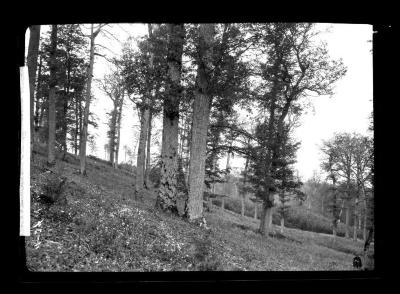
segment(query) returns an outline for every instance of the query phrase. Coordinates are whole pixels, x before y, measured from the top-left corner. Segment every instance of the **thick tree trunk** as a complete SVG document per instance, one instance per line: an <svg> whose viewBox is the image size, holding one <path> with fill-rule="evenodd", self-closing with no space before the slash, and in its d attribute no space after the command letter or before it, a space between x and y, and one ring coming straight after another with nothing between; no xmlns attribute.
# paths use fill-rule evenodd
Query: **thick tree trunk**
<svg viewBox="0 0 400 294"><path fill-rule="evenodd" d="M177 185L178 168L177 155L178 116L173 119L169 118L164 109L163 126L163 139L161 159L161 181L158 193L156 206L162 210L177 213L177 196L178 192Z"/></svg>
<svg viewBox="0 0 400 294"><path fill-rule="evenodd" d="M91 26L90 49L90 60L88 72L87 83L85 105L82 130L80 136L80 172L82 175L86 175L86 150L88 130L88 123L90 106L91 96L91 84L93 75L94 57L95 38L99 31L93 32L93 23Z"/></svg>
<svg viewBox="0 0 400 294"><path fill-rule="evenodd" d="M144 181L144 177L146 158L146 148L147 136L149 124L149 120L150 110L146 105L141 111L142 112L141 117L141 127L137 157L136 173L135 190L135 199L139 200L143 198Z"/></svg>
<svg viewBox="0 0 400 294"><path fill-rule="evenodd" d="M209 123L210 101L208 96L200 93L196 93L193 109L194 111L193 115L192 134L190 153L189 170L189 193L188 210L190 219L196 219L202 216L202 206L205 171L206 143L207 137L207 132Z"/></svg>
<svg viewBox="0 0 400 294"><path fill-rule="evenodd" d="M283 216L281 217L280 232L283 233L284 231L284 217Z"/></svg>
<svg viewBox="0 0 400 294"><path fill-rule="evenodd" d="M178 190L178 185L177 181L178 175L178 144L179 122L179 104L181 100L181 81L182 61L183 47L185 35L184 24L170 25L168 28L170 39L169 39L167 59L168 69L168 80L167 97L164 101L163 110L163 129L162 140L161 163L161 174L160 185L157 196L156 204L156 208L176 214L178 214L177 202ZM187 215L187 210L185 206L185 215Z"/></svg>
<svg viewBox="0 0 400 294"><path fill-rule="evenodd" d="M266 227L267 209L265 202L262 202L261 208L260 223L259 232L261 235L265 235L266 230L265 226Z"/></svg>
<svg viewBox="0 0 400 294"><path fill-rule="evenodd" d="M209 97L208 81L209 81L212 68L212 45L214 37L214 24L201 24L199 30L199 56L196 83L195 98L193 104L193 114L191 136L190 161L189 172L189 196L187 206L188 217L192 220L202 217L203 213L203 194L205 171L206 148L207 132L208 128L211 102L211 97Z"/></svg>
<svg viewBox="0 0 400 294"><path fill-rule="evenodd" d="M257 210L258 206L256 202L254 204L254 219L258 220L257 219Z"/></svg>
<svg viewBox="0 0 400 294"><path fill-rule="evenodd" d="M272 220L272 209L271 196L270 192L267 192L266 198L267 200L262 201L262 211L260 224L259 231L262 235L264 235L268 236L271 226Z"/></svg>
<svg viewBox="0 0 400 294"><path fill-rule="evenodd" d="M56 70L57 68L56 61L57 35L57 25L52 25L51 40L50 63L50 71L49 94L49 99L48 122L48 155L47 162L50 166L55 164L55 139L56 117L56 112L55 108L56 102L56 85L57 87Z"/></svg>
<svg viewBox="0 0 400 294"><path fill-rule="evenodd" d="M148 190L150 187L150 183L151 159L151 141L152 121L152 111L150 111L149 118L149 124L147 136L146 158L145 178L145 186Z"/></svg>
<svg viewBox="0 0 400 294"><path fill-rule="evenodd" d="M27 62L29 78L30 94L30 118L31 140L31 153L33 148L34 136L34 98L37 64L40 35L40 25L34 25L30 27L30 36L28 48Z"/></svg>

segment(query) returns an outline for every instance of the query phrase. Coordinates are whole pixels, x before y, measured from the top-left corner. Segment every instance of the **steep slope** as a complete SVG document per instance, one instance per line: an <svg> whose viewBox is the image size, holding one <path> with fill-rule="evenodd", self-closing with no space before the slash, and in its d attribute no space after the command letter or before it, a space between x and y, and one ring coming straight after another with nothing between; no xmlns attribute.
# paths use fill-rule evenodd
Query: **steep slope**
<svg viewBox="0 0 400 294"><path fill-rule="evenodd" d="M45 158L43 154L37 153L31 167L31 220L32 230L26 244L28 268L32 271L142 271L247 270L277 271L284 270L352 270L352 257L361 250L361 243L355 244L339 237L335 242L328 236L292 229L286 229L284 234L274 233L268 239L256 233L257 220L232 214L226 211L214 210L205 215L208 228L190 223L178 217L162 213L154 209L155 190L146 190L143 203L134 201L134 173L124 170L115 170L104 161L88 158L87 177L83 177L78 174L79 160L72 155L67 155L67 161L57 160L55 167L50 170L45 166ZM43 195L52 190L60 194L53 204L43 201ZM53 189L64 177L65 183L60 191Z"/></svg>

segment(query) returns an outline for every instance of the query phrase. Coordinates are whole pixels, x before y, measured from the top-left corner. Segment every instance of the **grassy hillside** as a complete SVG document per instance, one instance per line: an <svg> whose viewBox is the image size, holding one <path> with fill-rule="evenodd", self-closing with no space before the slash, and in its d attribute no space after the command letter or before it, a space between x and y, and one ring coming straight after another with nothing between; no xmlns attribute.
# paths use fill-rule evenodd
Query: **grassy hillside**
<svg viewBox="0 0 400 294"><path fill-rule="evenodd" d="M310 210L303 206L293 205L288 208L287 215L285 221L285 226L302 230L315 232L328 234L332 234L332 222L329 218ZM238 214L241 214L241 203L240 199L234 198L225 198L225 203L224 205L225 209L229 210ZM245 202L245 216L250 217L254 217L254 203L247 200ZM345 225L342 223L338 223L337 235L343 237L345 236ZM278 225L280 224L280 217L279 213L275 211L273 215L273 224ZM220 200L216 199L213 204L220 208L222 204ZM362 239L362 232L359 230L358 238ZM260 211L258 211L258 220L260 216Z"/></svg>
<svg viewBox="0 0 400 294"><path fill-rule="evenodd" d="M128 170L114 170L105 162L88 157L88 177L81 177L78 173L78 159L71 155L67 155L67 161L57 161L56 166L49 170L45 165L45 157L36 153L31 169L31 235L27 240L27 266L32 271L182 271L205 270L281 271L294 270L352 270L352 257L362 251L362 243L338 238L334 241L332 236L287 228L282 235L277 230L268 237L263 237L256 233L258 221L248 217L242 217L229 211L214 210L205 214L209 229L188 222L178 217L154 210L155 190L147 191L143 202L133 201L133 174ZM60 196L54 205L45 203L40 195L57 190L59 181L64 176L67 182L58 193Z"/></svg>

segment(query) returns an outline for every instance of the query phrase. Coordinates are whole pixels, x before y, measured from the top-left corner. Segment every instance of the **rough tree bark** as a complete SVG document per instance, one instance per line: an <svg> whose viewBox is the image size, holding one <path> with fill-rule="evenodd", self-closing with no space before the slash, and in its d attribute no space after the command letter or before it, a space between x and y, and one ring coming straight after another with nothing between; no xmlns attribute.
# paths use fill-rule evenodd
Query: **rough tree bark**
<svg viewBox="0 0 400 294"><path fill-rule="evenodd" d="M78 142L80 134L79 132L80 130L80 107L79 102L76 98L75 105L75 111L76 115L75 116L75 121L74 140L74 154L76 155L78 154L79 144Z"/></svg>
<svg viewBox="0 0 400 294"><path fill-rule="evenodd" d="M266 223L269 223L269 221L268 217L270 213L271 209L271 207L269 207L266 201L263 201L262 204L262 208L260 218L260 225L259 230L262 236L263 235L268 235L269 231L269 228L266 228Z"/></svg>
<svg viewBox="0 0 400 294"><path fill-rule="evenodd" d="M149 123L147 137L146 158L145 177L145 186L148 190L150 187L150 178L151 164L150 166L151 155L150 150L151 152L151 140L152 122L152 118L153 114L152 111L150 111L149 116Z"/></svg>
<svg viewBox="0 0 400 294"><path fill-rule="evenodd" d="M135 199L141 200L143 196L144 182L144 177L146 158L146 146L149 123L150 110L148 106L148 100L146 97L146 105L142 106L141 111L141 124L138 150L137 155L136 175L135 188Z"/></svg>
<svg viewBox="0 0 400 294"><path fill-rule="evenodd" d="M50 166L55 164L55 139L56 117L56 112L55 107L56 101L56 89L57 83L56 72L57 68L56 61L57 36L57 29L58 29L57 25L52 25L51 40L50 63L50 69L49 92L48 129L48 155L47 162Z"/></svg>
<svg viewBox="0 0 400 294"><path fill-rule="evenodd" d="M209 95L209 85L210 73L212 69L212 45L214 38L214 31L215 29L213 24L201 24L199 28L199 55L196 83L195 98L193 104L193 114L190 155L189 178L189 195L187 205L187 215L190 220L194 220L203 217L203 194L205 171L206 144L209 121L211 98Z"/></svg>
<svg viewBox="0 0 400 294"><path fill-rule="evenodd" d="M80 133L80 175L86 175L86 150L88 130L88 123L90 106L91 94L91 86L93 74L94 59L95 39L101 28L101 24L95 32L93 24L91 25L90 48L90 60L89 67L87 75L87 83L84 112L82 126L82 130Z"/></svg>
<svg viewBox="0 0 400 294"><path fill-rule="evenodd" d="M42 58L40 54L39 58L39 62L37 78L36 91L35 113L34 116L34 127L35 133L41 124L40 120L39 122L40 101L41 96L40 94L41 82L42 62ZM36 141L38 140L36 139L35 139Z"/></svg>
<svg viewBox="0 0 400 294"><path fill-rule="evenodd" d="M265 177L266 185L264 188L265 192L265 196L263 200L259 231L261 235L268 235L269 231L269 218L267 221L266 218L271 214L272 206L272 202L270 198L271 196L270 190L271 176L272 151L269 147L267 153L266 160L265 165L266 163L266 173ZM277 107L276 103L277 97L277 89L278 85L276 77L271 91L272 95L272 99L271 104L269 108L270 118L268 124L268 131L270 141L276 139L274 135L275 115L275 111ZM283 113L279 119L282 122ZM275 65L276 67L278 64L278 60Z"/></svg>
<svg viewBox="0 0 400 294"><path fill-rule="evenodd" d="M32 153L34 138L34 95L37 66L38 53L40 36L40 25L34 25L30 27L30 36L28 48L27 62L28 68L29 79L30 93L30 118L31 140L31 153Z"/></svg>
<svg viewBox="0 0 400 294"><path fill-rule="evenodd" d="M110 162L113 167L115 167L115 157L114 157L116 149L116 132L117 114L118 108L117 101L118 97L114 97L113 99L114 105L113 112L112 110L111 116L109 142L109 154Z"/></svg>
<svg viewBox="0 0 400 294"><path fill-rule="evenodd" d="M185 35L184 24L179 24L173 25L168 25L169 37L168 51L167 55L168 73L168 81L167 94L163 106L163 131L162 140L161 163L161 174L160 185L157 196L156 204L156 208L176 214L178 214L177 202L178 190L177 184L178 170L178 155L179 111L179 105L181 98L181 82L182 60L183 48Z"/></svg>

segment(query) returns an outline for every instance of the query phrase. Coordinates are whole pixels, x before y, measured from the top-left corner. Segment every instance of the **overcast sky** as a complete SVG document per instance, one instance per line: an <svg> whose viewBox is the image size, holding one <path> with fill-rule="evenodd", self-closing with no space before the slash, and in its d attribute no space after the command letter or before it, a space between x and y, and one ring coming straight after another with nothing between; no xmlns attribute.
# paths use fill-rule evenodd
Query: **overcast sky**
<svg viewBox="0 0 400 294"><path fill-rule="evenodd" d="M330 55L334 58L342 58L348 70L346 76L336 83L335 94L331 97L314 97L310 98L313 107L307 113L302 116L301 125L295 132L297 139L301 141L301 147L298 152L298 162L296 166L300 175L304 180L310 177L314 170L319 170L321 155L319 150L322 140L332 137L335 132L357 132L366 135L369 123L368 118L372 111L372 42L367 42L372 39L372 25L344 24L318 24L319 29L323 30L329 27L330 31L320 35L321 39L327 42ZM99 126L97 130L89 129L89 132L95 133L97 150L94 154L104 159L104 146L107 142L106 134L107 130L107 119L106 113L110 111L112 106L111 100L94 86L95 100L90 108L97 115ZM127 101L122 120L120 151L119 161L125 160L123 145L133 147L138 139L139 123L137 116L137 111L133 109L132 103ZM114 35L122 42L130 35L137 36L147 35L147 25L141 24L121 24L119 25L111 25L107 30ZM121 44L112 37L103 34L97 37L96 42L112 50L111 52L103 48L102 52L110 56L114 53L119 54L121 49ZM103 58L97 56L94 67L94 78L101 78L108 70L109 66ZM244 161L236 156L231 162L233 168L243 169ZM159 119L154 123L155 132L160 133L161 123ZM159 150L159 145L154 145L151 152L156 154ZM92 153L89 147L87 152ZM42 32L48 28L43 27ZM160 135L156 136L160 141Z"/></svg>

